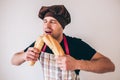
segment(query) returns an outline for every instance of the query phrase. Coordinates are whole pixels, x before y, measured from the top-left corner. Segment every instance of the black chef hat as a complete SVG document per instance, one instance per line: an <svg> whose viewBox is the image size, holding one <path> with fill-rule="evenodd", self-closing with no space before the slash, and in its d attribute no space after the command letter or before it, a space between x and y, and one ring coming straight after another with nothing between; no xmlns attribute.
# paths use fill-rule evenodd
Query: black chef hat
<svg viewBox="0 0 120 80"><path fill-rule="evenodd" d="M65 7L63 6L65 5L54 5L52 6L42 6L39 12L38 16L42 19L44 19L44 17L49 16L51 16L58 20L58 21L62 26L64 30L65 26L71 22L71 18L69 13Z"/></svg>

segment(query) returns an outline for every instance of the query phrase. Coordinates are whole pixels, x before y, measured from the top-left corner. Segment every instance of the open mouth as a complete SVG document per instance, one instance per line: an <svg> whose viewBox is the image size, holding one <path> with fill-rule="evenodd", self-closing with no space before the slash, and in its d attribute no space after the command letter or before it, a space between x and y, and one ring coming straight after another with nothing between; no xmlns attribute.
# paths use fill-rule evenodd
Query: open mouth
<svg viewBox="0 0 120 80"><path fill-rule="evenodd" d="M45 31L46 34L51 34L53 32L49 31Z"/></svg>

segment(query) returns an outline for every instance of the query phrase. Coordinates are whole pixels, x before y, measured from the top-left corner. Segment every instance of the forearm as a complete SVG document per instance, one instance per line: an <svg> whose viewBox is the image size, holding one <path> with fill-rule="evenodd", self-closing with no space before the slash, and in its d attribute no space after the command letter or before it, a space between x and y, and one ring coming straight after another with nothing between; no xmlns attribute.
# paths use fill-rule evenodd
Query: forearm
<svg viewBox="0 0 120 80"><path fill-rule="evenodd" d="M84 60L78 60L77 63L77 69L84 70L84 71L88 71L98 73L102 73L114 71L115 67L114 65L109 59L105 58L101 58L99 59L94 59L90 61Z"/></svg>
<svg viewBox="0 0 120 80"><path fill-rule="evenodd" d="M25 53L24 55L24 51L20 51L22 52L19 52L13 55L12 60L11 58L11 63L14 65L19 65L25 62L24 57Z"/></svg>

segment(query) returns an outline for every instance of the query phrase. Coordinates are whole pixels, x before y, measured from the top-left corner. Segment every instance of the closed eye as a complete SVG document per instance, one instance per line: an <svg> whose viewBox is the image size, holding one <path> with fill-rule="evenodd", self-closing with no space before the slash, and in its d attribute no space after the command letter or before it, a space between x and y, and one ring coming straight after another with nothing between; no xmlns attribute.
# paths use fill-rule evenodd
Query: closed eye
<svg viewBox="0 0 120 80"><path fill-rule="evenodd" d="M52 23L56 24L56 20L51 20L50 23Z"/></svg>
<svg viewBox="0 0 120 80"><path fill-rule="evenodd" d="M47 23L47 20L44 19L43 22L46 23Z"/></svg>

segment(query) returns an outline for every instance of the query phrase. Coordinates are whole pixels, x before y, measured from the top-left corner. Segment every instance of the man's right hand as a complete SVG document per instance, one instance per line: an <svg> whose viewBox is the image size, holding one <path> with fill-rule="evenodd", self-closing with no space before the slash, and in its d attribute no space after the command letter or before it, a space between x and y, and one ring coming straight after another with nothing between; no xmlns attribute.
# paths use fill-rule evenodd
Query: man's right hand
<svg viewBox="0 0 120 80"><path fill-rule="evenodd" d="M37 48L32 47L28 48L29 49L25 52L24 56L24 60L27 61L34 61L34 62L38 60L39 56L39 50Z"/></svg>

